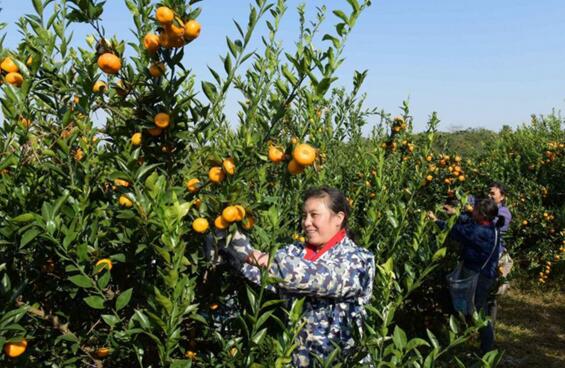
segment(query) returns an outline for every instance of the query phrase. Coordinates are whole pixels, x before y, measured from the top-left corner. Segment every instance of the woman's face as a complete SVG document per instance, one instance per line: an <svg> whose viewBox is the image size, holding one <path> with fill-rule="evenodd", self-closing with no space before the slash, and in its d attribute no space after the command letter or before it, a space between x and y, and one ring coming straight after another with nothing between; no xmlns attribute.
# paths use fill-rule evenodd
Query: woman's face
<svg viewBox="0 0 565 368"><path fill-rule="evenodd" d="M499 188L495 187L491 187L489 191L489 197L495 201L497 205L501 203L504 199L504 195L501 193Z"/></svg>
<svg viewBox="0 0 565 368"><path fill-rule="evenodd" d="M341 228L344 218L344 212L335 213L328 207L326 198L309 198L304 204L303 210L302 225L308 243L321 246L329 241Z"/></svg>

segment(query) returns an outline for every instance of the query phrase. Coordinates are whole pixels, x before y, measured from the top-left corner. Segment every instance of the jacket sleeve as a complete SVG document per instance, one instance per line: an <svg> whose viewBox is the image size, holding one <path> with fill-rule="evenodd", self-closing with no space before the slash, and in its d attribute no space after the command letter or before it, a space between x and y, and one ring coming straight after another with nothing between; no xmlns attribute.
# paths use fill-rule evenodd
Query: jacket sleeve
<svg viewBox="0 0 565 368"><path fill-rule="evenodd" d="M510 212L508 208L504 206L503 206L499 208L499 215L503 217L504 217L505 222L503 226L500 229L501 232L504 233L508 231L512 217Z"/></svg>
<svg viewBox="0 0 565 368"><path fill-rule="evenodd" d="M462 215L451 229L449 236L452 239L459 242L465 242L471 240L473 236L473 223L467 215Z"/></svg>
<svg viewBox="0 0 565 368"><path fill-rule="evenodd" d="M278 287L288 292L310 296L345 299L361 296L364 291L370 277L366 272L372 266L358 254L353 254L345 259L335 259L328 261L320 260L316 262L309 261L299 257L281 253L277 253L269 271L270 275L280 279Z"/></svg>

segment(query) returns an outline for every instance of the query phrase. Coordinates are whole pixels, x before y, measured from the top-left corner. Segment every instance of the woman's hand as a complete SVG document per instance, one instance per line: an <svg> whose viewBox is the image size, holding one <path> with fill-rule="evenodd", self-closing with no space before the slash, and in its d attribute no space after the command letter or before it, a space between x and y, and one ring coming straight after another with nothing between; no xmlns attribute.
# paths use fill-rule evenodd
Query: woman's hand
<svg viewBox="0 0 565 368"><path fill-rule="evenodd" d="M437 221L437 217L432 211L428 211L427 216L430 220L435 221Z"/></svg>
<svg viewBox="0 0 565 368"><path fill-rule="evenodd" d="M245 261L246 263L257 266L257 267L264 268L268 267L269 261L269 254L265 253L255 250L253 250L248 256Z"/></svg>

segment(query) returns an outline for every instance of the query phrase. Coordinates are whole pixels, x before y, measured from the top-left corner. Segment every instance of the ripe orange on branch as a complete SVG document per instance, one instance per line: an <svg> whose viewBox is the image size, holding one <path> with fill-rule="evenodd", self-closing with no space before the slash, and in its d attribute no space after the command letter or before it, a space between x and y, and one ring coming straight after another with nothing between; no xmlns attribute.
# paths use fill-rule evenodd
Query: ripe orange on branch
<svg viewBox="0 0 565 368"><path fill-rule="evenodd" d="M160 6L162 7L157 8L155 17L160 24L164 26L172 24L172 23L174 19L174 14L173 10L165 6Z"/></svg>
<svg viewBox="0 0 565 368"><path fill-rule="evenodd" d="M23 82L23 77L20 73L16 72L9 72L5 77L5 81L9 84L13 85L17 87L20 87Z"/></svg>
<svg viewBox="0 0 565 368"><path fill-rule="evenodd" d="M20 341L10 342L5 343L4 347L4 351L7 356L11 358L15 358L21 355L26 351L27 347L27 341L24 337Z"/></svg>
<svg viewBox="0 0 565 368"><path fill-rule="evenodd" d="M118 200L119 204L124 207L129 208L133 206L133 204L132 200L125 195L121 195Z"/></svg>
<svg viewBox="0 0 565 368"><path fill-rule="evenodd" d="M199 183L200 185L200 180L196 178L191 178L186 182L186 186L189 191L189 192L194 193L198 192L200 188Z"/></svg>
<svg viewBox="0 0 565 368"><path fill-rule="evenodd" d="M113 266L112 261L108 258L105 258L98 260L95 265L96 269L97 268L100 266L101 266L99 270L98 268L98 272L106 268L109 272L111 270Z"/></svg>
<svg viewBox="0 0 565 368"><path fill-rule="evenodd" d="M313 147L306 143L302 143L297 145L294 149L292 155L293 159L299 164L303 166L308 166L313 164L316 158L316 151Z"/></svg>
<svg viewBox="0 0 565 368"><path fill-rule="evenodd" d="M167 128L170 124L170 118L169 114L165 113L158 113L154 118L154 122L157 127L163 129Z"/></svg>
<svg viewBox="0 0 565 368"><path fill-rule="evenodd" d="M221 167L215 166L209 170L208 176L210 181L217 184L222 182L225 178L225 174Z"/></svg>
<svg viewBox="0 0 565 368"><path fill-rule="evenodd" d="M94 355L99 358L104 358L108 356L110 352L110 349L106 347L100 347L95 351Z"/></svg>
<svg viewBox="0 0 565 368"><path fill-rule="evenodd" d="M9 57L6 57L2 62L0 65L0 68L4 71L8 73L17 72L19 72L19 68L15 62Z"/></svg>
<svg viewBox="0 0 565 368"><path fill-rule="evenodd" d="M149 68L149 73L152 77L156 78L160 77L164 74L165 70L165 66L163 63L159 62L160 63L153 63Z"/></svg>
<svg viewBox="0 0 565 368"><path fill-rule="evenodd" d="M190 40L192 40L196 38L200 35L201 30L201 26L199 22L195 20L188 20L184 25L184 35L185 39Z"/></svg>
<svg viewBox="0 0 565 368"><path fill-rule="evenodd" d="M122 64L121 59L117 56L109 52L106 52L99 56L97 61L99 68L103 71L108 74L117 74L121 68Z"/></svg>
<svg viewBox="0 0 565 368"><path fill-rule="evenodd" d="M222 161L224 162L222 164L224 171L230 175L234 175L236 167L233 158L228 158Z"/></svg>
<svg viewBox="0 0 565 368"><path fill-rule="evenodd" d="M155 53L158 49L160 45L160 39L159 35L153 34L146 34L143 41L144 47L147 51L151 54Z"/></svg>
<svg viewBox="0 0 565 368"><path fill-rule="evenodd" d="M137 146L141 144L142 140L142 134L139 132L137 132L132 135L131 140L132 145L133 145Z"/></svg>
<svg viewBox="0 0 565 368"><path fill-rule="evenodd" d="M288 170L291 175L296 175L302 173L304 170L304 166L301 165L293 159L288 163L287 168Z"/></svg>
<svg viewBox="0 0 565 368"><path fill-rule="evenodd" d="M99 80L95 82L92 88L92 91L95 93L104 92L108 87L106 83L102 81Z"/></svg>
<svg viewBox="0 0 565 368"><path fill-rule="evenodd" d="M192 226L193 230L197 232L198 233L204 233L208 230L209 226L208 220L204 218L198 218L193 221Z"/></svg>
<svg viewBox="0 0 565 368"><path fill-rule="evenodd" d="M234 206L227 206L222 212L222 216L225 221L229 223L235 222L238 221L239 215L240 215L238 209Z"/></svg>
<svg viewBox="0 0 565 368"><path fill-rule="evenodd" d="M218 215L220 216L217 216L214 222L215 227L220 230L226 229L229 225L229 222L225 221L222 215Z"/></svg>
<svg viewBox="0 0 565 368"><path fill-rule="evenodd" d="M271 145L270 147L269 145L268 156L269 160L274 163L278 163L283 161L285 156L285 154L283 150L275 146Z"/></svg>

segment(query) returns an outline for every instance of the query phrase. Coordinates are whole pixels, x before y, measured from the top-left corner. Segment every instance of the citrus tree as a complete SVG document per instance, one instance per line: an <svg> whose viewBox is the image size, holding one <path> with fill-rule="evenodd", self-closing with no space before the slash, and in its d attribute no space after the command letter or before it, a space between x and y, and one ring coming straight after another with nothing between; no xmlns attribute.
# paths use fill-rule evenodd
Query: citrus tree
<svg viewBox="0 0 565 368"><path fill-rule="evenodd" d="M480 184L467 179L474 166L458 154L434 151L438 118L433 113L424 134L413 134L413 121L406 102L397 117L366 107L361 90L367 71L356 71L349 86L336 86L336 72L344 60L346 39L370 1L347 0L334 9L320 8L309 18L305 6L298 7L299 29L293 50L282 49L279 28L287 9L286 1L255 0L245 24L235 23L235 36L227 37L221 68L197 79L186 62L185 53L200 46L199 0L125 0L132 17L134 39L125 42L112 35L110 25L103 24L104 0L32 0L36 14L25 15L17 21L21 37L16 50L1 49L3 123L0 128L0 252L1 299L0 344L4 347L3 366L137 366L141 367L288 366L301 325L301 299L288 306L265 289L273 281L264 276L261 287L249 285L205 246L205 237L215 229L246 232L256 248L272 253L285 243L304 241L300 228L301 192L310 187L329 184L346 192L353 209L351 223L358 235L357 243L373 252L378 265L374 296L356 353L343 363L337 352L319 366L354 366L367 354L376 366L465 365L449 351L466 340L485 321L478 317L469 325L453 316L434 299L450 251L445 245L446 236L424 215L448 197L466 198L464 191ZM79 22L93 30L84 43L75 46L70 34ZM241 96L236 122L224 112L229 92ZM500 355L495 351L479 359L483 366L495 365ZM260 24L267 25L260 47L251 46ZM368 136L362 133L370 121L379 121ZM325 32L324 22L329 17L336 23Z"/></svg>

